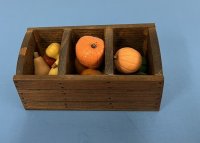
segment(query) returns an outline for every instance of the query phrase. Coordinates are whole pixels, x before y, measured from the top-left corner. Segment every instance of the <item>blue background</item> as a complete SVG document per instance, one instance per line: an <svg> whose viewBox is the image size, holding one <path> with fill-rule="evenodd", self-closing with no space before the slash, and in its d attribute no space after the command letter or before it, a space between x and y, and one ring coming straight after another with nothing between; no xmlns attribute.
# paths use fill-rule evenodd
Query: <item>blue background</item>
<svg viewBox="0 0 200 143"><path fill-rule="evenodd" d="M31 1L23 0L0 0L0 68L0 143L35 143L44 142L53 143L57 142L62 143L131 143L135 142L140 143L153 143L157 142L162 143L200 143L200 69L199 58L200 48L199 44L200 40L200 0L192 0L188 1L184 0L141 0L137 1L131 0L118 0L114 1L102 0L75 0L71 1L61 0L42 0L35 0ZM27 27L48 26L84 25L99 24L116 24L147 23L149 22L155 22L157 26L157 30L160 43L165 81L162 103L160 112L124 112L94 111L28 111L24 110L13 83L12 77L15 73L19 49Z"/></svg>

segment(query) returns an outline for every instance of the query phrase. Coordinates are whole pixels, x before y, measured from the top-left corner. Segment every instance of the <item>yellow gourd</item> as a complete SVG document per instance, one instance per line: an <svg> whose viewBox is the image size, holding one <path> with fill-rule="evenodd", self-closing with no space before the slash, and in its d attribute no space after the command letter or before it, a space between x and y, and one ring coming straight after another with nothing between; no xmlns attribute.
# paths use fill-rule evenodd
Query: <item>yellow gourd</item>
<svg viewBox="0 0 200 143"><path fill-rule="evenodd" d="M57 60L59 57L60 44L58 43L51 43L46 49L46 55L50 57L51 58L53 58Z"/></svg>
<svg viewBox="0 0 200 143"><path fill-rule="evenodd" d="M48 74L49 75L58 75L58 67L54 68L51 68L51 69Z"/></svg>
<svg viewBox="0 0 200 143"><path fill-rule="evenodd" d="M120 49L116 52L116 53L114 57L114 62L117 70L122 73L128 74L136 72L140 67L142 63L142 57L140 53L136 50L130 47L125 47Z"/></svg>

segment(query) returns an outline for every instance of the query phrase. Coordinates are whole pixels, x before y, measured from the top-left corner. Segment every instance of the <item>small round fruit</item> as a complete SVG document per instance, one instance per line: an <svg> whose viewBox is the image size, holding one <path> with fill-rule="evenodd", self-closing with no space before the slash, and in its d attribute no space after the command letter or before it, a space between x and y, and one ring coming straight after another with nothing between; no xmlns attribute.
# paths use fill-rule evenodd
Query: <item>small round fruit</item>
<svg viewBox="0 0 200 143"><path fill-rule="evenodd" d="M127 74L133 73L139 70L140 67L142 63L142 57L140 53L136 50L130 47L126 47L119 49L116 53L114 57L114 62L116 67L119 72Z"/></svg>
<svg viewBox="0 0 200 143"><path fill-rule="evenodd" d="M80 63L86 67L94 69L99 67L102 61L104 54L104 41L101 39L97 37L89 36L84 36L80 38L76 44L76 56Z"/></svg>
<svg viewBox="0 0 200 143"><path fill-rule="evenodd" d="M101 74L103 73L98 70L90 69L86 69L82 71L81 74L82 75L103 75Z"/></svg>
<svg viewBox="0 0 200 143"><path fill-rule="evenodd" d="M61 47L59 43L51 43L46 49L46 55L49 57L56 59L58 58L59 54L60 47Z"/></svg>
<svg viewBox="0 0 200 143"><path fill-rule="evenodd" d="M78 74L80 74L83 70L88 69L80 63L76 57L75 62L75 67Z"/></svg>

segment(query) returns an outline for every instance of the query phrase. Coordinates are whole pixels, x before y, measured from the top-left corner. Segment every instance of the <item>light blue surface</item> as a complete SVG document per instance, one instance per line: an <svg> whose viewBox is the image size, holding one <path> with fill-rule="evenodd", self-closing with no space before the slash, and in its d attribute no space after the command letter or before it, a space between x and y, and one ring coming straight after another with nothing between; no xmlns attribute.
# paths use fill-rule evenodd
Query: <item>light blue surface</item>
<svg viewBox="0 0 200 143"><path fill-rule="evenodd" d="M74 0L72 1L60 0L55 1L51 0L35 0L31 1L23 0L0 0L0 48L1 52L0 59L0 137L0 143L59 143L131 143L135 142L140 143L200 143L200 67L199 60L200 56L200 0L194 0L188 1L184 0L168 0L164 1L158 0L143 0L137 1L131 0L115 1L101 0L97 1L93 0ZM163 95L161 110L160 112L134 112L72 111L25 111L22 105L12 81L12 77L15 73L19 49L27 27L38 26L89 25L96 24L141 23L148 22L156 22L163 63L163 67L165 78L165 85Z"/></svg>

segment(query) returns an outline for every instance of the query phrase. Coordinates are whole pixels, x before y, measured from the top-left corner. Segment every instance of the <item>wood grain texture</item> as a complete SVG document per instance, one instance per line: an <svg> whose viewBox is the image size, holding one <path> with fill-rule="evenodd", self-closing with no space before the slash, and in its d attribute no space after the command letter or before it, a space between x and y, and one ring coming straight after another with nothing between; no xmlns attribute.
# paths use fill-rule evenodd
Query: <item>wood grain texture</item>
<svg viewBox="0 0 200 143"><path fill-rule="evenodd" d="M134 102L136 103L130 102L24 102L24 107L27 109L34 109L53 110L126 110L149 111L147 110L154 111L158 111L159 109L159 104L157 103L150 103Z"/></svg>
<svg viewBox="0 0 200 143"><path fill-rule="evenodd" d="M142 28L148 28L155 27L155 24L153 23L143 23L141 24L120 24L104 25L92 25L76 26L65 26L49 27L32 27L28 28L28 30L32 30L37 29L43 30L58 29L68 28L77 29L85 29L83 28L92 29L100 29L104 28L103 29L107 27L116 28L139 28L137 27Z"/></svg>
<svg viewBox="0 0 200 143"><path fill-rule="evenodd" d="M156 31L155 27L151 28L149 28L149 44L150 44L149 48L151 48L151 51L152 55L151 53L152 58L152 62L153 74L157 74L161 75L163 74L162 69L161 57L160 52L159 44Z"/></svg>
<svg viewBox="0 0 200 143"><path fill-rule="evenodd" d="M32 76L25 76L27 77L21 76L15 76L14 78L15 84L18 88L19 89L100 89L104 88L108 90L114 90L111 88L122 89L127 89L144 90L153 90L162 87L162 83L163 77L161 76L132 76L119 76L119 77L114 75L112 76L113 77L104 75L90 76L76 75L73 75L69 76L43 76L42 80L39 76L33 76L35 78L31 78Z"/></svg>
<svg viewBox="0 0 200 143"><path fill-rule="evenodd" d="M39 55L43 56L45 53L45 51L43 47L42 49L40 42L41 44L41 39L37 30L34 30L33 33L35 40L36 44L36 48L33 50L36 51L40 54Z"/></svg>
<svg viewBox="0 0 200 143"><path fill-rule="evenodd" d="M20 49L18 58L16 71L16 75L22 75L24 74L23 70L24 72L24 63L26 62L27 54L28 56L27 52L29 52L28 46L29 48L29 42L32 38L33 34L32 36L32 30L28 30L25 35Z"/></svg>
<svg viewBox="0 0 200 143"><path fill-rule="evenodd" d="M113 34L114 42L114 53L116 53L118 49L125 47L131 47L135 49L141 53L142 56L143 54L143 43L146 37L144 34L144 31L148 29L146 28L116 28L112 29L114 30L114 36Z"/></svg>
<svg viewBox="0 0 200 143"><path fill-rule="evenodd" d="M71 34L71 29L65 29L63 35L61 45L61 47L60 54L59 59L60 57L59 62L60 60L58 68L59 69L58 74L61 75L65 75L65 74L70 72L70 57L69 59L70 55L70 48L69 50L70 46L69 48L71 37L70 38Z"/></svg>
<svg viewBox="0 0 200 143"><path fill-rule="evenodd" d="M109 75L113 75L114 74L114 70L113 65L114 64L113 61L113 29L111 28L106 28L105 31L105 74Z"/></svg>
<svg viewBox="0 0 200 143"><path fill-rule="evenodd" d="M29 28L25 36L20 50L16 74L13 77L14 82L25 109L66 110L125 110L158 111L160 107L164 82L164 75L163 77L159 46L155 26L154 24L133 24L129 25L109 25L87 26L75 26L53 27ZM75 45L79 38L86 35L89 35L101 38L105 41L105 58L101 66L100 70L105 73L102 75L95 75L89 76L77 75L74 64L75 56ZM119 75L114 69L113 60L113 56L118 49L125 46L129 46L138 50L141 54L147 58L149 72L148 75ZM46 47L53 42L61 43L59 70L59 76L39 76L33 75L33 52L38 50L41 54L44 54Z"/></svg>
<svg viewBox="0 0 200 143"><path fill-rule="evenodd" d="M130 101L134 102L135 101L139 101L143 102L146 101L146 102L150 101L159 102L160 98L160 91L153 91L149 92L145 91L125 90L116 90L112 91L108 90L92 90L82 89L80 90L19 90L19 93L21 97L25 101L120 101L126 101L126 102Z"/></svg>

